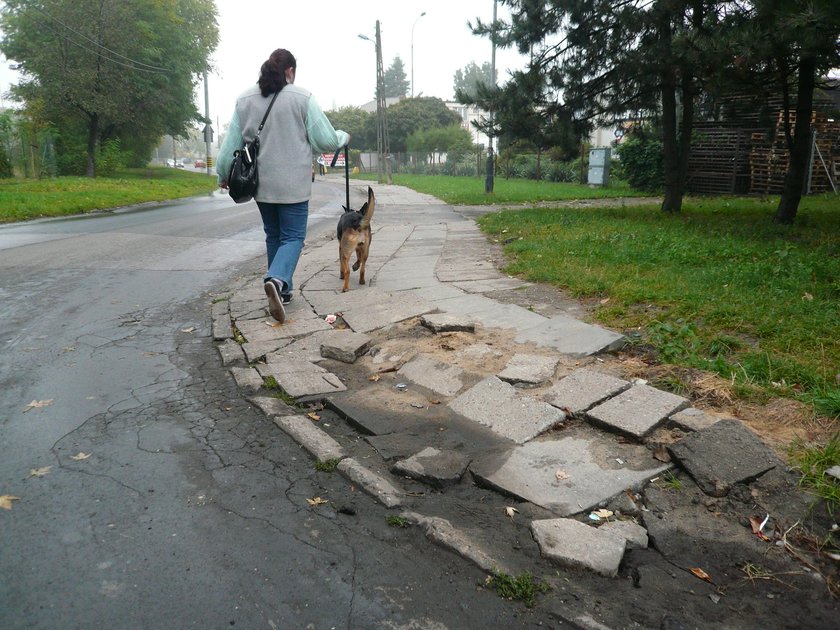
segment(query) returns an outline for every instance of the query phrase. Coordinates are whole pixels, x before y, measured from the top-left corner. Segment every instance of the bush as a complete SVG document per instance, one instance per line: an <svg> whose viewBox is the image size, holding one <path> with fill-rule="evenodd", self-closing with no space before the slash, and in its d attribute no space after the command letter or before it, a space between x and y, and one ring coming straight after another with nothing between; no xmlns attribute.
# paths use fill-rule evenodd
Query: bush
<svg viewBox="0 0 840 630"><path fill-rule="evenodd" d="M128 156L122 151L121 147L120 140L115 138L104 142L98 152L96 168L98 176L110 177L115 175L118 169L124 168L128 161Z"/></svg>
<svg viewBox="0 0 840 630"><path fill-rule="evenodd" d="M13 173L12 166L5 149L1 144L0 146L0 178L9 178L13 177Z"/></svg>
<svg viewBox="0 0 840 630"><path fill-rule="evenodd" d="M625 179L631 187L637 190L652 192L661 191L664 179L664 166L663 149L661 141L649 138L631 137L622 142L617 149L621 166L617 175L620 179Z"/></svg>

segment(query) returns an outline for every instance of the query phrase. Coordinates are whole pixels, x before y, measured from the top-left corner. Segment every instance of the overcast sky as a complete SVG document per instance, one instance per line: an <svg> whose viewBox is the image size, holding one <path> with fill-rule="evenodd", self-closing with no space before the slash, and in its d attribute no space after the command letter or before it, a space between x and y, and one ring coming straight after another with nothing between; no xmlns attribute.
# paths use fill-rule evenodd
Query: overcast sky
<svg viewBox="0 0 840 630"><path fill-rule="evenodd" d="M491 45L488 39L474 36L466 24L477 17L491 21L494 0L322 0L313 2L273 0L217 0L221 42L211 60L216 70L209 76L210 116L214 124L226 125L232 113L236 95L257 81L261 64L275 48L286 48L294 54L298 63L296 84L313 92L324 110L347 106L357 106L375 99L376 65L374 44L357 37L360 33L374 39L376 20L380 21L384 68L388 68L397 55L403 60L407 80L411 80L412 26L414 50L414 95L435 96L447 100L453 98L453 74L471 62L480 64L491 61ZM504 81L507 68L521 68L525 60L512 50L497 50L496 63L500 82ZM17 77L4 58L0 67L0 92L6 92ZM197 91L198 110L204 112L203 85ZM499 17L507 15L499 5Z"/></svg>

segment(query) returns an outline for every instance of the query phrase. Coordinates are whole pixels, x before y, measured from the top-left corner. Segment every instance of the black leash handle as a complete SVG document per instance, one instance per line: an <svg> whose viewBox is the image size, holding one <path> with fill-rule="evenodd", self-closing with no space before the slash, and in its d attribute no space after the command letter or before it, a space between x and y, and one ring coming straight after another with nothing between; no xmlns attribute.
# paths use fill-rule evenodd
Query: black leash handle
<svg viewBox="0 0 840 630"><path fill-rule="evenodd" d="M345 145L337 149L330 164L330 168L334 168L336 164L341 151L344 150L345 164L346 202L346 209L350 211L350 198L349 175L349 164L348 145Z"/></svg>

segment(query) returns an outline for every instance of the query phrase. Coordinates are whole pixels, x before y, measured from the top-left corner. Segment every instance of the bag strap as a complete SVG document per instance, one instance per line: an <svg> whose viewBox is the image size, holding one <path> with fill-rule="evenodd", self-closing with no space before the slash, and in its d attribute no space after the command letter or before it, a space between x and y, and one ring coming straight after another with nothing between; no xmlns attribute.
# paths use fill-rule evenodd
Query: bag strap
<svg viewBox="0 0 840 630"><path fill-rule="evenodd" d="M256 133L256 137L259 137L261 131L265 123L274 103L276 99L279 94L279 89L274 95L264 115Z"/></svg>

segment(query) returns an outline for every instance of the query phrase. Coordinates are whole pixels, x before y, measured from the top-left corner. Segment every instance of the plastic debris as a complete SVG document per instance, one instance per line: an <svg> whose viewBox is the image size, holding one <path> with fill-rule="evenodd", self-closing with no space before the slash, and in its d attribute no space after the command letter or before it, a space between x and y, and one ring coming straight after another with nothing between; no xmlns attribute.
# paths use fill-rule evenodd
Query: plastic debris
<svg viewBox="0 0 840 630"><path fill-rule="evenodd" d="M332 325L337 321L337 316L333 314L328 314L324 319L327 324Z"/></svg>
<svg viewBox="0 0 840 630"><path fill-rule="evenodd" d="M407 384L405 383L399 383L395 385L395 387L396 389L401 391L406 389L407 388Z"/></svg>
<svg viewBox="0 0 840 630"><path fill-rule="evenodd" d="M513 507L505 507L505 513L508 517L513 518L514 514L518 513L520 511L519 510Z"/></svg>

